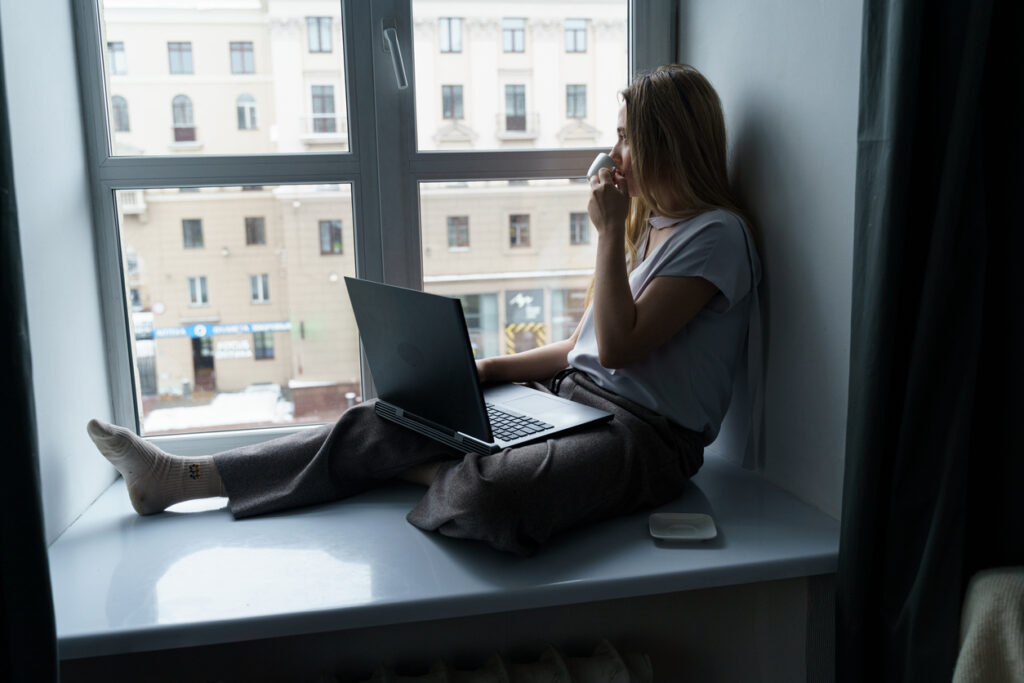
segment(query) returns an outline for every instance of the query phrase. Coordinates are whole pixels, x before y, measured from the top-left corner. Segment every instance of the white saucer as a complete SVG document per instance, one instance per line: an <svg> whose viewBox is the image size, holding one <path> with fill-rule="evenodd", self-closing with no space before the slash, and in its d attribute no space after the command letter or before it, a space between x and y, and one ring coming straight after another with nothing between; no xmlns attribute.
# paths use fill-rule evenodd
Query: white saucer
<svg viewBox="0 0 1024 683"><path fill-rule="evenodd" d="M717 537L717 531L714 521L709 515L700 513L655 513L650 515L649 524L650 534L656 538L668 540L708 540Z"/></svg>

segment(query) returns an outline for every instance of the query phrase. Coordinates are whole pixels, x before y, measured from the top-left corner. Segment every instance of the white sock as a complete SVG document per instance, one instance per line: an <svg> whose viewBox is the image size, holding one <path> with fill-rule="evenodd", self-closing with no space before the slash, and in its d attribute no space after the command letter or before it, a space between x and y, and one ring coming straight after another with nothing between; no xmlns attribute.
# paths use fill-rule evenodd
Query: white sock
<svg viewBox="0 0 1024 683"><path fill-rule="evenodd" d="M124 477L132 505L140 515L159 513L175 503L193 499L227 495L212 456L196 457L173 456L157 448L128 429L93 419L87 425L88 434L100 451Z"/></svg>

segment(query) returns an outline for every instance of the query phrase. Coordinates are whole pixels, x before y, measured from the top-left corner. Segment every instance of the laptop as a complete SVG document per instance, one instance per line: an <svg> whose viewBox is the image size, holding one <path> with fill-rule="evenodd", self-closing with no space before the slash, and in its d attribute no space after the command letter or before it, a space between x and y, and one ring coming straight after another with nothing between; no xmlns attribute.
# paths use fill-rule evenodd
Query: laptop
<svg viewBox="0 0 1024 683"><path fill-rule="evenodd" d="M517 384L480 385L462 306L457 299L345 276L349 296L378 397L375 407L377 415L456 449L487 454L611 418L610 413Z"/></svg>

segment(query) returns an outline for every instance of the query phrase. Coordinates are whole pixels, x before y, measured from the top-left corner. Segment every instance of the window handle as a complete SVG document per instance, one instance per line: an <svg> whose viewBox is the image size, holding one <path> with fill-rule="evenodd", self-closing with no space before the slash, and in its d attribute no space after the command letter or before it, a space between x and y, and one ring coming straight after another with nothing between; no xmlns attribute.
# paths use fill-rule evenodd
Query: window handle
<svg viewBox="0 0 1024 683"><path fill-rule="evenodd" d="M384 51L390 53L395 74L396 82L398 89L401 90L408 88L408 81L399 43L396 28L392 27L384 28L383 34L384 40Z"/></svg>

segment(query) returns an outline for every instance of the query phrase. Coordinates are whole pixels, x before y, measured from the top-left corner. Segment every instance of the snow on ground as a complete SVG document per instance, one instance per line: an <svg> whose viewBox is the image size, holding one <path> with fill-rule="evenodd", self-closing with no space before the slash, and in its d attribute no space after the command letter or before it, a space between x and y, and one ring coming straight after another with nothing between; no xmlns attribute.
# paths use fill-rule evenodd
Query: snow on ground
<svg viewBox="0 0 1024 683"><path fill-rule="evenodd" d="M253 385L241 392L219 393L208 405L155 409L145 416L143 422L143 431L148 433L254 423L292 423L294 403L282 399L279 385Z"/></svg>

